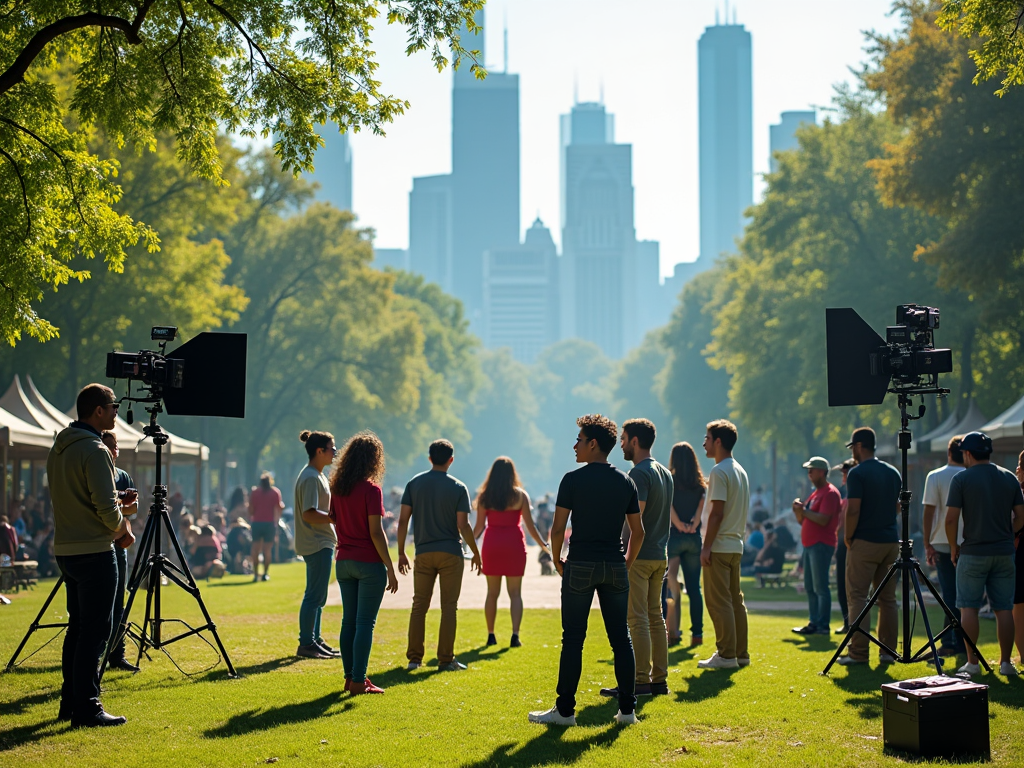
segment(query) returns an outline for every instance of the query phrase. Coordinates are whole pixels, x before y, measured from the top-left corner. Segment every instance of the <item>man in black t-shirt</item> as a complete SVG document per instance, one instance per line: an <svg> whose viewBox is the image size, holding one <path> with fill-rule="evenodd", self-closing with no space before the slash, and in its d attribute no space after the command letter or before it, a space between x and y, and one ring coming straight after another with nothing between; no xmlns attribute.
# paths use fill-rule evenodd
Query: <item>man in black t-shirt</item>
<svg viewBox="0 0 1024 768"><path fill-rule="evenodd" d="M582 655L591 605L596 591L613 655L619 705L615 720L620 723L635 723L635 660L627 622L629 591L629 568L636 559L644 539L637 489L632 479L608 463L607 456L616 444L618 429L614 422L599 415L587 415L576 420L580 430L574 447L577 462L586 465L565 475L559 488L551 534L551 548L556 568L562 577L561 596L562 637L556 706L547 711L530 712L529 722L570 726L575 724L575 697L582 672ZM572 518L572 536L567 560L560 559L569 514ZM624 523L629 525L630 535L627 552L623 556L621 538Z"/></svg>

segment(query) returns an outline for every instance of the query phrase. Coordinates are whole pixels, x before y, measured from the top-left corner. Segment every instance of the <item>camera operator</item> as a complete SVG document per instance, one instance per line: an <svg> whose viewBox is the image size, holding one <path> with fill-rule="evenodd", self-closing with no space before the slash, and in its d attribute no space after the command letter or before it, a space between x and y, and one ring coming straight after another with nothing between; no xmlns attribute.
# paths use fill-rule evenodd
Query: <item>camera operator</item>
<svg viewBox="0 0 1024 768"><path fill-rule="evenodd" d="M902 483L899 471L891 465L875 458L876 436L873 429L864 427L855 430L848 445L857 464L847 475L848 499L844 536L848 548L846 574L850 622L855 621L865 607L870 593L878 587L899 553L899 535L897 521ZM879 597L878 639L888 648L895 650L898 628L898 614L896 600L897 579L890 579ZM869 637L859 632L851 636L847 655L839 658L839 663L845 665L868 663ZM882 650L879 660L883 664L893 663L895 658ZM870 624L869 615L864 622Z"/></svg>
<svg viewBox="0 0 1024 768"><path fill-rule="evenodd" d="M979 612L985 590L997 621L997 634L1000 647L1000 675L1015 676L1019 673L1010 660L1014 638L1013 606L1015 585L1014 534L1024 526L1024 496L1015 474L991 463L992 440L982 432L970 432L960 442L966 469L952 478L948 494L945 533L950 544L952 561L956 567L957 604L965 633L976 643L979 635ZM980 674L979 660L968 645L966 663L958 672L973 675ZM962 544L957 544L959 521L962 513L964 523Z"/></svg>
<svg viewBox="0 0 1024 768"><path fill-rule="evenodd" d="M111 635L113 610L118 583L118 569L112 543L127 549L134 541L129 522L123 517L116 487L113 461L101 438L102 431L113 429L119 404L110 388L99 384L89 384L79 392L76 405L78 419L58 434L47 458L47 471L55 524L54 553L67 589L68 625L62 656L63 683L58 720L70 720L75 727L111 726L125 724L126 718L112 716L105 712L99 700L99 663ZM130 491L123 498L124 505L133 505L138 495Z"/></svg>
<svg viewBox="0 0 1024 768"><path fill-rule="evenodd" d="M128 549L120 547L115 547L118 575L118 579L112 616L112 628L108 658L108 665L112 668L132 672L138 672L139 668L128 661L125 656L125 635L126 623L122 624L121 620L124 607L124 601L128 564ZM113 431L107 430L102 433L101 438L111 455L115 473L115 486L122 501L122 514L127 518L134 517L138 511L137 493L133 480L127 471L116 466L119 455L117 436ZM135 492L136 498L131 504L125 504L129 491Z"/></svg>
<svg viewBox="0 0 1024 768"><path fill-rule="evenodd" d="M963 435L957 435L950 439L947 449L947 465L928 473L924 484L922 525L925 544L926 562L936 570L943 601L960 619L957 607L956 570L951 557L949 542L946 537L944 512L951 482L955 476L964 470L963 455L960 445ZM942 636L939 655L945 657L965 653L965 645L961 635L956 632ZM959 527L958 544L963 542L963 525L962 520ZM949 626L950 620L946 615L944 625ZM936 518L936 510L941 510L940 517Z"/></svg>

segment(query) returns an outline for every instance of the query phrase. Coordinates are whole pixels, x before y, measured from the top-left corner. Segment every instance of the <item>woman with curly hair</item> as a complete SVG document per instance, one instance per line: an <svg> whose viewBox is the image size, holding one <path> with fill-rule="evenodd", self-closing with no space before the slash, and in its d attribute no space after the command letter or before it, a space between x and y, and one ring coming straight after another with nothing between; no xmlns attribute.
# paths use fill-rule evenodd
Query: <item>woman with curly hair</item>
<svg viewBox="0 0 1024 768"><path fill-rule="evenodd" d="M527 556L523 523L534 540L547 550L532 518L530 498L523 488L512 460L503 456L495 460L484 482L479 488L476 503L477 516L474 531L475 538L485 534L481 549L482 571L487 580L487 595L485 603L485 615L488 631L487 646L498 644L494 634L498 598L500 594L502 577L506 579L506 587L511 603L512 634L509 647L521 647L519 633L523 609L521 591Z"/></svg>
<svg viewBox="0 0 1024 768"><path fill-rule="evenodd" d="M340 636L340 647L346 678L345 689L354 695L366 693L384 693L383 689L373 684L366 675L376 619L385 590L396 592L398 585L383 526L384 509L381 483L385 473L385 454L382 442L373 432L363 431L352 437L344 446L336 462L330 478L330 518L335 525L338 537L336 572L343 603L343 617Z"/></svg>

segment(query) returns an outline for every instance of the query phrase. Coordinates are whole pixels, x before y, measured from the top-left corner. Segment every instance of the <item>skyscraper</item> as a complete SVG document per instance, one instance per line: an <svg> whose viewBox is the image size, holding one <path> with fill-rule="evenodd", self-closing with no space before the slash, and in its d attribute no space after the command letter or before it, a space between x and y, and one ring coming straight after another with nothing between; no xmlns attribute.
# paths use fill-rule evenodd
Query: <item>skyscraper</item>
<svg viewBox="0 0 1024 768"><path fill-rule="evenodd" d="M452 292L453 261L452 256L453 203L452 198L452 178L450 174L413 178L413 188L409 196L409 270L422 275L430 282L437 283L447 292Z"/></svg>
<svg viewBox="0 0 1024 768"><path fill-rule="evenodd" d="M353 200L352 153L348 133L339 133L337 123L329 121L318 129L325 143L314 155L315 172L306 174L306 178L319 184L320 188L316 194L316 199L330 203L337 208L349 211L353 210Z"/></svg>
<svg viewBox="0 0 1024 768"><path fill-rule="evenodd" d="M484 264L484 342L490 348L509 347L515 359L525 363L533 363L540 351L559 339L559 288L557 254L551 234L538 217L526 234L524 243L517 247L492 249L487 252Z"/></svg>
<svg viewBox="0 0 1024 768"><path fill-rule="evenodd" d="M452 106L452 293L463 301L472 326L479 332L482 321L483 263L485 250L518 246L520 237L519 75L490 71L484 80L476 79L467 63L454 74ZM464 47L480 50L480 61L486 61L483 32L475 36L463 35ZM483 25L483 12L479 10L476 23Z"/></svg>
<svg viewBox="0 0 1024 768"><path fill-rule="evenodd" d="M798 146L796 132L801 125L808 124L814 125L816 121L816 114L814 110L808 111L790 111L782 112L780 116L780 123L770 126L770 169L773 174L778 171L778 163L775 157L775 153L791 150Z"/></svg>
<svg viewBox="0 0 1024 768"><path fill-rule="evenodd" d="M634 194L632 185L631 146L613 143L612 123L602 104L582 103L574 106L570 114L562 120L563 255L562 262L562 335L594 341L610 357L619 358L636 339Z"/></svg>
<svg viewBox="0 0 1024 768"><path fill-rule="evenodd" d="M700 189L700 271L711 267L720 254L735 251L735 241L742 233L744 225L743 213L753 202L752 78L751 37L741 24L719 24L706 29L699 42L699 167Z"/></svg>

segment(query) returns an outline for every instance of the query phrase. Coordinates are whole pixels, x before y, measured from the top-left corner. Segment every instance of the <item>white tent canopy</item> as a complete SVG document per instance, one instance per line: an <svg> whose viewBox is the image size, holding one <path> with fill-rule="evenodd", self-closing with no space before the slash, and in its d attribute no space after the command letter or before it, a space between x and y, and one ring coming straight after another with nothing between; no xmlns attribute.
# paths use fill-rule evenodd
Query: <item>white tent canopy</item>
<svg viewBox="0 0 1024 768"><path fill-rule="evenodd" d="M945 430L937 429L934 433L929 435L931 451L935 453L946 453L951 437L978 430L988 421L972 397L964 415L953 425Z"/></svg>
<svg viewBox="0 0 1024 768"><path fill-rule="evenodd" d="M1004 450L1020 450L1024 441L1024 396L1008 409L989 422L981 426L979 431L985 432L997 445L999 450L1001 442Z"/></svg>

